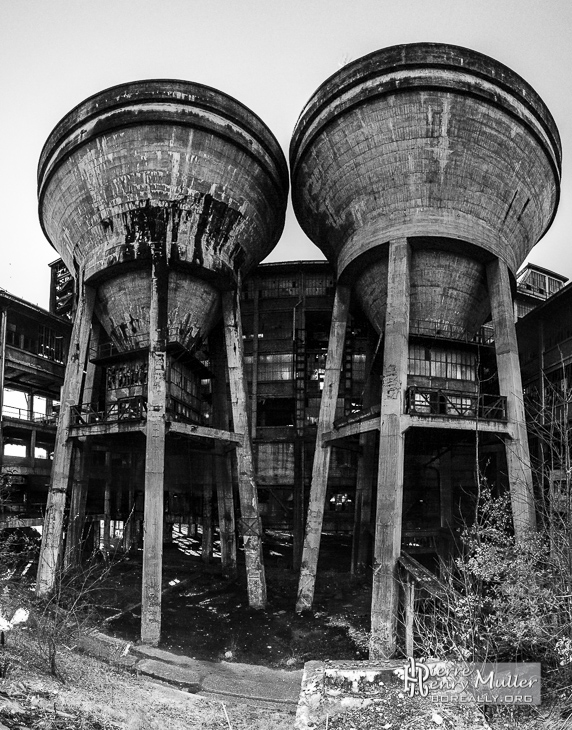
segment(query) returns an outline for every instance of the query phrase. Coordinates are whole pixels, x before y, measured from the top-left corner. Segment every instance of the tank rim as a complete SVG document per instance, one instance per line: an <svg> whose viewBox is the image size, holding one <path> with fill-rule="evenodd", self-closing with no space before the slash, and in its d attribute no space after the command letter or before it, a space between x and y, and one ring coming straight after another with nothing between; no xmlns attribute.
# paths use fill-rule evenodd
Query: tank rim
<svg viewBox="0 0 572 730"><path fill-rule="evenodd" d="M289 150L289 155L291 170L296 166L302 141L309 123L324 109L329 105L334 97L338 96L348 89L362 82L368 76L378 76L386 70L404 68L444 68L463 70L475 76L490 80L516 97L535 115L548 132L555 149L555 157L561 175L562 146L559 132L555 121L549 109L538 93L523 77L506 65L488 55L466 47L453 44L429 42L417 42L406 44L398 44L373 51L349 63L329 76L313 93L306 103L296 122L292 135ZM384 65L376 66L369 74L356 72L361 68L374 61L378 61L399 53L410 53L410 58L403 57L399 63L389 61ZM458 62L441 60L429 57L423 58L417 55L420 51L449 52L457 53ZM485 61L486 69L476 69L470 65L464 65L463 61ZM492 72L494 70L506 75L506 79L500 78ZM530 98L517 89L519 84Z"/></svg>
<svg viewBox="0 0 572 730"><path fill-rule="evenodd" d="M70 110L54 125L45 142L40 153L37 170L37 182L40 189L50 153L62 140L89 119L98 116L103 110L123 106L120 102L108 103L96 109L89 110L89 106L96 100L121 89L135 89L150 86L156 89L170 85L177 85L194 88L230 102L242 113L242 117L237 115L235 120L242 127L250 132L269 152L281 177L285 176L285 186L288 191L288 168L284 152L274 133L261 117L236 98L216 88L199 82L182 79L154 78L150 79L142 79L116 84L101 90L85 98ZM258 124L261 134L250 128L252 120ZM133 103L146 101L145 96L133 99ZM87 112L82 116L77 116L84 106ZM166 100L173 98L165 96ZM215 108L213 104L207 105Z"/></svg>

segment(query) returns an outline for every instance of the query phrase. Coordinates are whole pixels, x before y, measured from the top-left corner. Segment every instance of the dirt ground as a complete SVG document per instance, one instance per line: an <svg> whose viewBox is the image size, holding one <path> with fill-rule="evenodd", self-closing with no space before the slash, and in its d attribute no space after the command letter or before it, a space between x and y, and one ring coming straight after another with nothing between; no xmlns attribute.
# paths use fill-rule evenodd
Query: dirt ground
<svg viewBox="0 0 572 730"><path fill-rule="evenodd" d="M296 670L310 660L367 659L370 595L367 579L356 579L349 574L349 537L324 535L313 611L299 617L294 611L298 576L290 569L291 547L289 535L275 532L267 535L264 546L269 605L266 611L252 611L248 606L243 560L235 583L222 578L217 558L208 566L201 561L199 539L180 535L173 545L165 546L163 588L170 588L163 600L161 648L197 659L233 661ZM121 672L90 657L79 655L64 644L59 649L58 666L63 682L51 677L34 644L33 631L23 628L10 634L6 647L0 647L0 730L199 730L290 730L295 722L292 714L241 704L225 705ZM368 707L351 710L343 715L330 718L321 730L364 730L384 728L451 728L488 727L480 714L477 725L465 714L446 708L417 707L396 688L391 697L380 698ZM91 597L96 605L100 630L132 642L139 639L142 559L140 553L112 562L106 580ZM543 708L499 711L487 718L491 728L525 728L529 730L565 730L572 727L572 711L567 711L571 699L563 696L557 704L543 703Z"/></svg>
<svg viewBox="0 0 572 730"><path fill-rule="evenodd" d="M292 730L293 714L235 703L227 705L220 702L208 700L113 668L98 660L62 647L58 657L59 680L48 675L31 634L19 630L11 635L6 646L0 649L0 667L10 667L6 677L0 679L0 730L108 730L223 730Z"/></svg>
<svg viewBox="0 0 572 730"><path fill-rule="evenodd" d="M206 567L198 555L199 540L185 537L164 550L164 588L173 583L172 590L163 598L161 647L197 659L219 660L223 659L282 668L301 669L307 660L367 658L370 593L365 580L355 579L338 569L344 569L344 557L349 554L348 538L343 536L325 536L313 611L301 617L294 612L298 575L289 569L291 546L287 534L273 533L266 537L264 547L268 597L267 611L255 611L248 607L244 567L239 562L239 579L234 583L221 578L218 561ZM108 618L127 606L140 602L141 560L140 554L116 564L100 594L101 613ZM140 606L116 620L107 621L107 633L136 642L140 629ZM175 581L186 581L180 589Z"/></svg>

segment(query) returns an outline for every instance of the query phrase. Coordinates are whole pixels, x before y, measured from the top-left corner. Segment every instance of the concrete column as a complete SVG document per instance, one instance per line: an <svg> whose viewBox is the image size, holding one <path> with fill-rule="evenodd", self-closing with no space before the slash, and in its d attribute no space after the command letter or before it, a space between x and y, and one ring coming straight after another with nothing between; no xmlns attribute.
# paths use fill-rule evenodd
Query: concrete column
<svg viewBox="0 0 572 730"><path fill-rule="evenodd" d="M154 254L151 286L149 358L148 375L144 503L144 524L142 592L141 643L155 645L160 641L161 621L162 567L164 502L164 472L166 429L167 379L167 355L166 351L167 319L168 273L163 251L156 247Z"/></svg>
<svg viewBox="0 0 572 730"><path fill-rule="evenodd" d="M106 450L105 455L105 474L104 497L104 516L103 539L103 547L106 557L109 553L111 544L110 526L111 520L111 498L112 476L112 465L111 452Z"/></svg>
<svg viewBox="0 0 572 730"><path fill-rule="evenodd" d="M359 455L356 482L356 489L354 527L352 546L351 572L356 575L363 575L366 571L371 545L371 524L373 484L376 476L375 451L375 444L376 436L375 432L360 434L360 445L361 451Z"/></svg>
<svg viewBox="0 0 572 730"><path fill-rule="evenodd" d="M217 441L214 450L214 472L216 484L217 501L221 547L221 565L223 575L230 579L235 579L237 574L237 553L234 499L230 455L227 445ZM229 431L229 414L226 383L226 367L224 355L224 335L222 329L216 329L209 338L209 342L212 353L212 363L214 378L212 398L213 418L213 427Z"/></svg>
<svg viewBox="0 0 572 730"><path fill-rule="evenodd" d="M304 271L299 273L298 277L300 298L293 308L293 330L292 334L293 344L294 368L295 417L294 456L293 511L293 541L292 566L293 570L298 571L301 565L304 541L305 495L305 473L306 455L305 451L306 411L305 403L306 399L306 335L305 318L306 292Z"/></svg>
<svg viewBox="0 0 572 730"><path fill-rule="evenodd" d="M254 278L253 293L253 311L252 332L253 336L252 345L252 370L250 416L251 438L255 440L257 431L257 416L258 394L258 372L259 350L259 341L258 337L259 331L259 294L257 281Z"/></svg>
<svg viewBox="0 0 572 730"><path fill-rule="evenodd" d="M73 456L73 478L69 514L69 519L66 540L64 559L64 568L70 568L76 566L81 562L82 538L85 521L85 512L88 488L91 451L91 441L87 438L83 443L76 445Z"/></svg>
<svg viewBox="0 0 572 730"><path fill-rule="evenodd" d="M123 544L124 550L128 552L132 550L134 546L135 524L134 505L135 507L135 473L134 455L132 452L128 454L128 468L126 478L126 483L128 495L127 508L127 516L124 525L124 531Z"/></svg>
<svg viewBox="0 0 572 730"><path fill-rule="evenodd" d="M487 265L487 278L493 323L500 395L507 397L507 415L511 436L506 442L506 455L514 528L517 539L523 538L529 530L536 530L536 521L533 489L520 368L514 319L509 272L506 264L499 259Z"/></svg>
<svg viewBox="0 0 572 730"><path fill-rule="evenodd" d="M252 447L248 424L248 405L244 367L243 346L239 291L222 293L224 327L234 431L244 435L244 444L236 448L240 505L248 588L249 604L252 608L264 608L266 604L266 585L262 552L262 530L258 507L257 487L254 478L254 469Z"/></svg>
<svg viewBox="0 0 572 730"><path fill-rule="evenodd" d="M204 477L203 492L203 528L201 546L201 553L202 561L207 564L212 563L213 551L213 523L212 510L213 488L213 466L212 459L205 456L203 460L203 473Z"/></svg>
<svg viewBox="0 0 572 730"><path fill-rule="evenodd" d="M373 486L376 475L375 450L376 444L376 432L369 432L360 435L360 450L357 469L354 524L354 530L352 544L351 574L363 575L366 570L371 548L371 525ZM363 408L367 409L380 400L380 385L378 373L372 371L378 347L374 350L370 342L366 354L366 379L363 392Z"/></svg>
<svg viewBox="0 0 572 730"><path fill-rule="evenodd" d="M219 522L219 529L221 545L221 565L223 575L230 579L235 579L237 575L237 554L234 498L232 480L232 471L230 461L230 454L222 444L216 444L214 458L214 467L216 482L217 503Z"/></svg>
<svg viewBox="0 0 572 730"><path fill-rule="evenodd" d="M293 447L294 449L294 464L293 505L293 540L292 569L297 572L300 568L302 558L304 539L304 505L305 497L304 493L305 481L305 445L303 432L295 434Z"/></svg>
<svg viewBox="0 0 572 730"><path fill-rule="evenodd" d="M370 658L375 659L391 657L395 650L397 605L399 588L396 577L396 569L401 550L404 456L404 435L401 430L407 379L410 296L410 253L407 239L403 238L389 242L388 288L383 367L377 500L374 552L374 566L372 592Z"/></svg>
<svg viewBox="0 0 572 730"><path fill-rule="evenodd" d="M29 455L30 461L30 466L34 469L36 464L35 461L35 454L37 442L37 430L34 426L30 433Z"/></svg>
<svg viewBox="0 0 572 730"><path fill-rule="evenodd" d="M313 602L327 487L328 476L331 453L331 446L322 444L323 435L333 428L339 388L350 297L350 287L338 284L334 302L326 363L322 396L318 423L308 511L297 598L296 611L300 613L311 608Z"/></svg>
<svg viewBox="0 0 572 730"><path fill-rule="evenodd" d="M64 512L71 467L73 444L69 437L69 430L71 419L71 406L81 402L82 381L87 359L89 339L95 298L95 290L79 281L81 288L71 336L64 384L62 389L61 404L55 443L50 485L47 502L37 576L36 595L43 596L50 592L55 584L63 533Z"/></svg>

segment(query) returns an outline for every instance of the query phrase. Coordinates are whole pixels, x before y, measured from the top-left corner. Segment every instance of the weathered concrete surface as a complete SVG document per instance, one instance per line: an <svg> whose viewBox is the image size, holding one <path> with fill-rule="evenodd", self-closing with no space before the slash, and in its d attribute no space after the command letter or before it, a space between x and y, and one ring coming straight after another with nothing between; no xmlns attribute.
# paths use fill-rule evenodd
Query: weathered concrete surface
<svg viewBox="0 0 572 730"><path fill-rule="evenodd" d="M288 188L287 166L278 142L259 118L239 102L214 89L186 81L150 80L115 86L85 100L58 123L45 144L38 167L39 219L46 235L71 272L84 268L86 279L101 284L102 323L119 347L126 336L141 342L148 334L148 300L150 259L157 246L169 267L170 328L185 347L207 331L218 311L212 280L223 286L231 285L271 251L283 230ZM188 276L212 281L195 285ZM108 286L101 282L114 278Z"/></svg>
<svg viewBox="0 0 572 730"><path fill-rule="evenodd" d="M234 272L263 258L273 248L282 228L288 183L285 161L277 141L262 121L241 103L214 89L186 81L150 80L120 85L103 91L82 102L56 125L42 152L38 171L41 221L46 234L72 272L75 258L84 258L89 275L113 265L148 257L148 242L164 241L170 258L215 270L226 264Z"/></svg>
<svg viewBox="0 0 572 730"><path fill-rule="evenodd" d="M389 660L389 661L365 662L337 661L328 662L314 661L307 662L304 669L300 694L296 715L295 730L309 730L325 719L353 708L366 706L371 703L373 697L383 692L383 687L395 682L394 670L405 666L403 661ZM326 683L327 678L340 680L351 688L348 694L337 690L328 690Z"/></svg>
<svg viewBox="0 0 572 730"><path fill-rule="evenodd" d="M495 256L506 263L512 275L554 219L560 193L561 147L558 132L549 111L533 89L514 72L494 60L470 50L442 44L420 43L383 49L350 63L327 80L313 95L298 120L290 147L293 207L302 228L337 268L339 280L354 283L357 297L372 323L381 333L385 317L388 241L406 236L412 245L411 318L449 324L461 331L474 332L489 314L484 265Z"/></svg>
<svg viewBox="0 0 572 730"><path fill-rule="evenodd" d="M41 547L37 573L36 592L38 596L46 595L53 589L62 550L62 536L64 524L64 514L72 464L73 442L68 438L71 421L71 405L80 401L84 371L88 357L89 338L95 298L95 293L92 287L86 286L81 282L82 290L78 298L78 304L71 337L65 378L61 396L61 412L58 421L51 474L50 485L45 513Z"/></svg>
<svg viewBox="0 0 572 730"><path fill-rule="evenodd" d="M80 637L77 646L83 651L91 655L104 660L109 663L126 668L133 668L139 659L129 652L132 643L123 640L108 636L100 632L91 632Z"/></svg>
<svg viewBox="0 0 572 730"><path fill-rule="evenodd" d="M148 269L125 272L101 283L98 290L97 314L105 329L109 333L119 350L147 347L149 339L149 313L151 282L151 273ZM178 342L189 350L208 333L220 315L219 293L215 286L211 283L178 271L170 271L167 294L169 303L167 327L167 340Z"/></svg>
<svg viewBox="0 0 572 730"><path fill-rule="evenodd" d="M170 652L156 647L137 645L97 632L93 632L81 638L78 645L80 649L111 663L186 689L191 692L226 701L239 701L294 711L298 702L303 671L288 671L238 663L201 661Z"/></svg>
<svg viewBox="0 0 572 730"><path fill-rule="evenodd" d="M535 503L522 384L514 319L513 303L510 294L509 274L503 262L490 263L487 269L491 299L500 392L507 396L507 419L512 431L512 437L506 441L507 468L509 480L514 528L517 539L524 539L529 531L536 529Z"/></svg>
<svg viewBox="0 0 572 730"><path fill-rule="evenodd" d="M174 665L152 659L144 659L138 661L136 665L136 670L141 673L151 677L187 688L191 692L198 692L201 688L199 673L193 669L182 666L178 664Z"/></svg>
<svg viewBox="0 0 572 730"><path fill-rule="evenodd" d="M316 447L313 464L310 496L300 572L296 607L296 611L300 613L311 608L313 602L326 497L331 453L331 445L322 443L323 434L332 430L336 411L350 302L350 292L348 286L337 286L334 302L325 368L324 383L316 436Z"/></svg>
<svg viewBox="0 0 572 730"><path fill-rule="evenodd" d="M491 311L487 292L484 264L471 258L463 253L438 247L444 243L433 239L420 244L411 251L411 265L410 316L411 320L446 324L453 337L464 339L467 335L472 336L482 324ZM359 276L355 284L355 293L360 304L379 334L383 331L387 304L388 261L385 255L379 260L368 266ZM430 249L421 245L432 245Z"/></svg>
<svg viewBox="0 0 572 730"><path fill-rule="evenodd" d="M213 665L212 670L202 681L202 690L207 693L211 693L253 700L271 701L288 705L295 704L298 698L301 680L301 671L291 672L246 664L222 662L218 665Z"/></svg>
<svg viewBox="0 0 572 730"><path fill-rule="evenodd" d="M328 727L328 719L352 710L359 710L370 707L382 712L375 728L413 727L418 728L453 727L459 730L491 730L479 707L471 700L444 705L434 702L431 697L411 696L403 688L403 680L396 675L403 673L406 664L404 660L370 662L358 661L311 661L306 663L294 726L295 730L311 730L317 726ZM362 724L354 717L348 718L343 726L361 728ZM371 723L375 718L371 717L366 720L367 728L374 727Z"/></svg>
<svg viewBox="0 0 572 730"><path fill-rule="evenodd" d="M313 95L298 120L290 147L293 207L305 232L342 271L355 259L397 237L426 236L446 237L470 243L505 261L513 273L552 222L559 197L561 158L560 140L554 121L541 99L524 80L501 63L468 49L442 44L421 43L386 48L352 62L328 79Z"/></svg>
<svg viewBox="0 0 572 730"><path fill-rule="evenodd" d="M408 344L409 330L411 253L407 239L399 239L390 242L389 259L388 299L383 366L378 472L374 548L374 565L372 586L370 659L387 659L395 653L397 612L399 589L396 570L401 548L403 501L405 444L402 424L408 365Z"/></svg>

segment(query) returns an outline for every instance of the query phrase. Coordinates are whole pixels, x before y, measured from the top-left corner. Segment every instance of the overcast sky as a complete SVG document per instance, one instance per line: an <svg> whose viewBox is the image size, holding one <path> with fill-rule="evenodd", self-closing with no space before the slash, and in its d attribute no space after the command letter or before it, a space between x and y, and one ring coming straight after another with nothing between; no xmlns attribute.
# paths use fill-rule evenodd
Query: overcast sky
<svg viewBox="0 0 572 730"><path fill-rule="evenodd" d="M342 65L379 48L409 42L445 42L473 48L510 66L533 86L551 110L561 134L564 151L562 194L559 211L551 230L535 248L529 260L572 277L572 185L567 159L572 151L572 0L303 0L4 0L0 0L0 88L3 94L0 116L0 208L1 234L0 287L42 306L48 306L49 272L46 265L58 256L42 235L37 216L36 167L41 148L52 128L70 109L90 95L115 84L145 78L181 78L206 84L232 95L256 112L276 135L286 154L297 116L316 88ZM268 260L323 258L317 248L305 237L290 211L282 239Z"/></svg>

